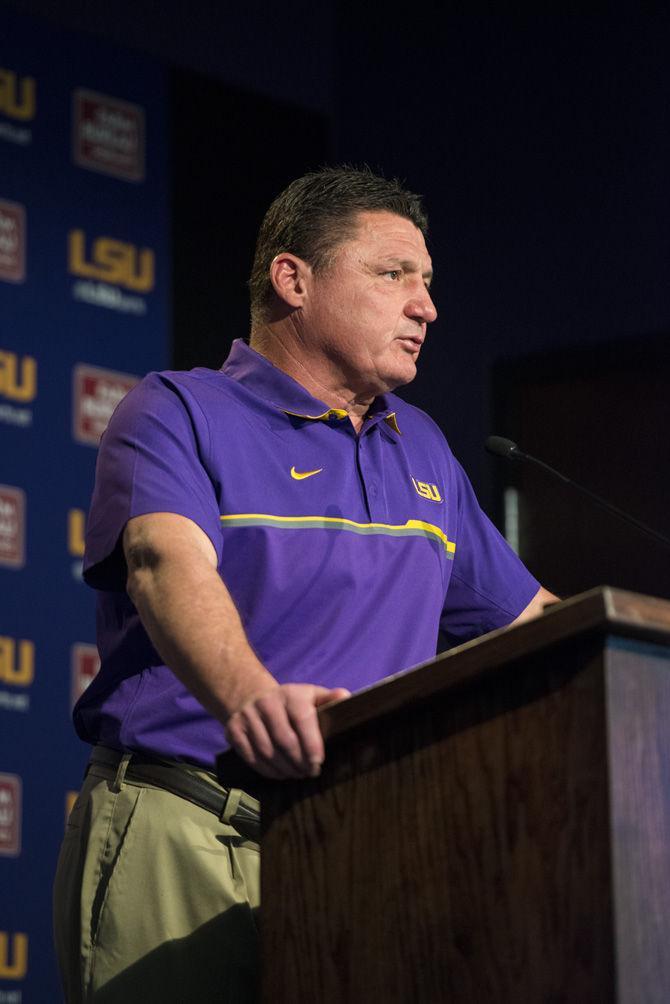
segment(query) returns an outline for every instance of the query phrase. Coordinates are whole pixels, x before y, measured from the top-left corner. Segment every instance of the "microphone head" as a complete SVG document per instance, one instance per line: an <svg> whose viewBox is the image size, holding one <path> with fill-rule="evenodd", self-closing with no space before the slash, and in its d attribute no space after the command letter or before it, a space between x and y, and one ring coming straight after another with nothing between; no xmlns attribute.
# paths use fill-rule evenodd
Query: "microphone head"
<svg viewBox="0 0 670 1004"><path fill-rule="evenodd" d="M502 437L493 435L488 437L485 443L486 450L490 453L508 460L521 460L524 456L522 452L512 440Z"/></svg>

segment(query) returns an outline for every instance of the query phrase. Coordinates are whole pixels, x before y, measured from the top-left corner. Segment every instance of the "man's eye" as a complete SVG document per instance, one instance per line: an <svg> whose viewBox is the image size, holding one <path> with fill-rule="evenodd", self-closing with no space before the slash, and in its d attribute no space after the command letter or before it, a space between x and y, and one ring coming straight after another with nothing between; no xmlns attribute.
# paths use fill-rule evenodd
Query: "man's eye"
<svg viewBox="0 0 670 1004"><path fill-rule="evenodd" d="M386 270L383 274L391 277L394 281L400 278L402 274L401 270Z"/></svg>

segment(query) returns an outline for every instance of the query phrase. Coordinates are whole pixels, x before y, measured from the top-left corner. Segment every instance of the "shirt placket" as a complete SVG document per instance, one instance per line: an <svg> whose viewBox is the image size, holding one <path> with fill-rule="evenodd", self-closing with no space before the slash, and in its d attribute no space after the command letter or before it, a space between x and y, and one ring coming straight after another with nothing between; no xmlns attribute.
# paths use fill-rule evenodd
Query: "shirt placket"
<svg viewBox="0 0 670 1004"><path fill-rule="evenodd" d="M383 477L383 470L380 453L382 446L380 431L376 426L363 430L356 440L356 451L357 467L368 516L369 522L386 522L388 516Z"/></svg>

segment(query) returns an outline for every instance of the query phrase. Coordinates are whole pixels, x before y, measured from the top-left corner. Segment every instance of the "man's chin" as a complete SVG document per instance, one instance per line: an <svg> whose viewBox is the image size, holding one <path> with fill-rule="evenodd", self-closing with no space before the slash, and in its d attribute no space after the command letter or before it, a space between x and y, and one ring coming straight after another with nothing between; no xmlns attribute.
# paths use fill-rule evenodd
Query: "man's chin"
<svg viewBox="0 0 670 1004"><path fill-rule="evenodd" d="M408 358L402 366L395 369L389 376L386 382L387 386L385 392L391 392L397 388L413 381L417 374L417 369L416 362Z"/></svg>
<svg viewBox="0 0 670 1004"><path fill-rule="evenodd" d="M417 374L416 364L412 360L408 359L384 372L377 372L373 374L368 374L364 382L358 381L358 397L371 399L393 391L397 388L413 381Z"/></svg>

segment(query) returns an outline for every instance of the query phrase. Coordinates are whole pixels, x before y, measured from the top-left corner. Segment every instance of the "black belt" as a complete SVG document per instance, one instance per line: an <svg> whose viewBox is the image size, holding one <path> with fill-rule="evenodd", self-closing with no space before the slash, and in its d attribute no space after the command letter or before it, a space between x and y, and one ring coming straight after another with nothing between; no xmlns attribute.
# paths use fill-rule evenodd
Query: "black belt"
<svg viewBox="0 0 670 1004"><path fill-rule="evenodd" d="M260 839L260 814L258 801L239 789L219 789L191 773L180 764L158 760L143 753L126 752L99 745L94 747L86 772L108 778L146 783L177 795L214 814L222 821L231 825L243 836L258 843Z"/></svg>

